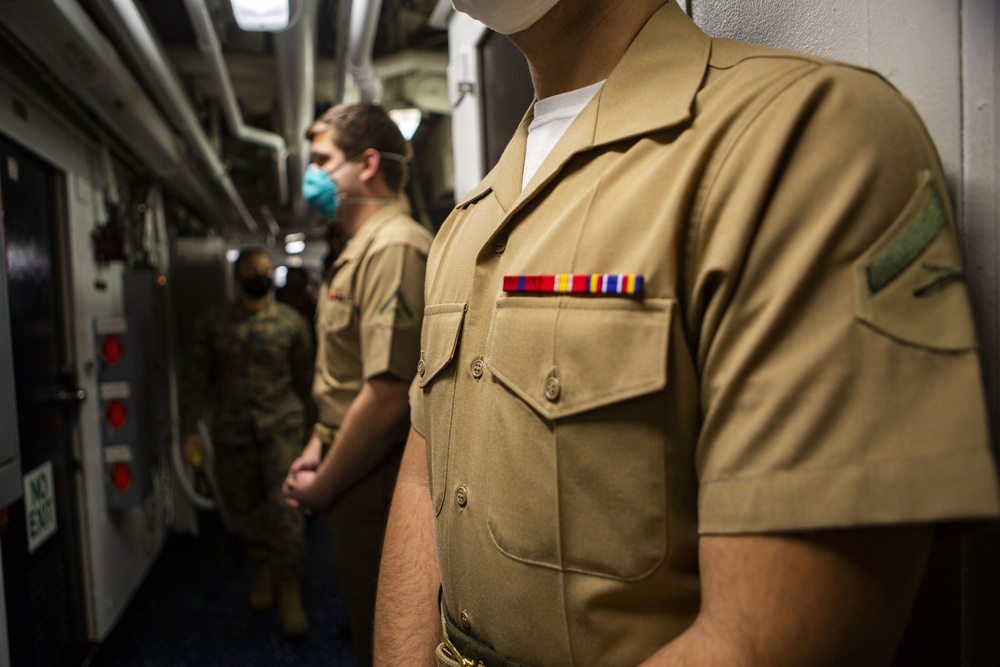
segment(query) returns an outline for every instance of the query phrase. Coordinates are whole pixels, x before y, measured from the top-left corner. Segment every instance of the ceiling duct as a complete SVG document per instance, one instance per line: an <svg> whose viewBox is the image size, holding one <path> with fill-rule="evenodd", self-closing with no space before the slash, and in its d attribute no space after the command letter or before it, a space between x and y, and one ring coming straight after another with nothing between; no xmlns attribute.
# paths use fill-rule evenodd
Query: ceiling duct
<svg viewBox="0 0 1000 667"><path fill-rule="evenodd" d="M231 131L238 139L269 149L273 155L279 190L280 204L288 205L289 196L286 142L282 136L245 125L234 88L210 14L204 0L184 0L188 15L195 33L197 45L209 64L211 76L216 86L223 114Z"/></svg>
<svg viewBox="0 0 1000 667"><path fill-rule="evenodd" d="M123 42L145 78L147 85L176 128L185 138L187 146L213 179L251 232L256 234L258 226L238 193L223 164L202 128L177 76L133 0L96 0L97 4L103 11L119 38ZM54 0L60 4L68 0Z"/></svg>
<svg viewBox="0 0 1000 667"><path fill-rule="evenodd" d="M300 222L306 215L306 207L301 195L302 178L309 162L309 147L305 140L305 134L315 115L315 55L317 3L309 0L296 0L302 4L296 22L286 30L272 34L278 73L279 96L281 107L281 127L288 149L288 181L293 213Z"/></svg>
<svg viewBox="0 0 1000 667"><path fill-rule="evenodd" d="M29 51L50 70L54 77L104 123L115 136L137 156L183 200L196 211L213 219L227 216L220 200L208 191L194 166L186 163L184 153L168 124L123 63L113 47L75 0L0 0L0 20L9 31L19 37Z"/></svg>
<svg viewBox="0 0 1000 667"><path fill-rule="evenodd" d="M375 102L381 99L383 91L382 83L372 64L372 54L381 11L382 0L353 0L350 13L350 29L348 37L348 70L359 87L361 100L368 102Z"/></svg>

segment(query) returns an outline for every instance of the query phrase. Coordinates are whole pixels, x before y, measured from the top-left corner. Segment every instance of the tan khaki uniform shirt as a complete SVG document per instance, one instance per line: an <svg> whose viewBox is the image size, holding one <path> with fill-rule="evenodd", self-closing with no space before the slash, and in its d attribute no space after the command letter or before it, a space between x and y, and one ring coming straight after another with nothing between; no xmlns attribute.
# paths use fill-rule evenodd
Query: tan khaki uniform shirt
<svg viewBox="0 0 1000 667"><path fill-rule="evenodd" d="M494 170L454 211L438 234L430 255L420 369L412 390L414 426L427 440L439 559L447 610L467 631L514 659L534 665L635 665L689 627L699 608L698 534L778 531L994 516L998 511L997 486L988 443L974 331L941 169L928 135L910 104L872 72L805 56L707 37L671 2L651 19L593 101L585 108L522 193L520 186L529 113ZM504 292L504 275L642 274L644 285L638 297Z"/></svg>
<svg viewBox="0 0 1000 667"><path fill-rule="evenodd" d="M393 203L382 208L365 221L334 263L322 288L317 308L317 356L313 387L313 398L317 406L320 431L339 428L344 416L366 380L386 372L406 381L413 379L419 355L419 335L424 304L423 289L427 253L433 236ZM393 442L405 441L408 425L404 421L384 436Z"/></svg>

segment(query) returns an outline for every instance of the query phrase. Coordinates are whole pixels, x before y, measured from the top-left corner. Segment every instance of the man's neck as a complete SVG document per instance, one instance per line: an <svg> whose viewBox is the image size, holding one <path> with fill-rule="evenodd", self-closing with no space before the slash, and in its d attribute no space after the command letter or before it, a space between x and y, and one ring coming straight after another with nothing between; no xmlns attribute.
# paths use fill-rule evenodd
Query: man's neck
<svg viewBox="0 0 1000 667"><path fill-rule="evenodd" d="M338 216L338 221L342 228L347 239L353 238L357 232L370 217L387 205L394 203L396 200L390 192L379 192L366 195L367 199L352 200L345 200L341 205L341 210Z"/></svg>
<svg viewBox="0 0 1000 667"><path fill-rule="evenodd" d="M252 311L259 311L264 309L267 305L270 297L267 295L257 298L251 297L244 293L240 295L240 304L246 309Z"/></svg>
<svg viewBox="0 0 1000 667"><path fill-rule="evenodd" d="M665 4L665 0L563 0L533 26L509 37L523 53L528 61L536 96L542 99L581 88L606 79L653 13Z"/></svg>

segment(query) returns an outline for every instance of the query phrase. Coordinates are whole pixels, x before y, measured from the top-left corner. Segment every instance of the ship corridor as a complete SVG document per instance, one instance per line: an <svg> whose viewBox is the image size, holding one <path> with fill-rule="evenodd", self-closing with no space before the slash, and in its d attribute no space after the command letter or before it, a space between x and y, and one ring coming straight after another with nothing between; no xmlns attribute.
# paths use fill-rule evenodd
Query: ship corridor
<svg viewBox="0 0 1000 667"><path fill-rule="evenodd" d="M382 106L422 118L409 137L413 150L408 196L418 220L433 231L497 163L534 95L526 61L511 41L452 8L451 0L293 0L290 26L270 34L240 29L229 0L0 0L0 249L7 261L0 285L0 667L357 665L324 518L310 518L302 600L311 626L307 636L293 643L282 636L276 610L253 612L246 606L253 570L219 514L188 492L177 424L178 380L190 323L208 306L232 298L232 254L244 247L268 246L277 265L322 272L327 225L318 212L308 213L300 191L310 152L303 138L313 118L336 101L374 99L370 83L382 79ZM918 109L939 151L951 190L977 323L995 452L1000 430L1000 5L994 0L949 3L903 0L749 2L677 0L677 4L708 34L817 54L881 71ZM893 666L898 667L982 667L1000 664L1000 522L976 533L941 531Z"/></svg>
<svg viewBox="0 0 1000 667"><path fill-rule="evenodd" d="M307 523L308 552L303 580L303 603L311 625L310 633L300 640L290 641L281 635L276 609L258 613L247 608L246 599L251 583L251 568L234 535L228 532L216 512L199 512L199 536L173 534L167 541L160 556L108 639L97 647L87 663L91 667L213 667L234 666L257 667L287 665L337 667L355 667L357 663L349 634L346 611L338 587L330 538L322 517L311 517Z"/></svg>

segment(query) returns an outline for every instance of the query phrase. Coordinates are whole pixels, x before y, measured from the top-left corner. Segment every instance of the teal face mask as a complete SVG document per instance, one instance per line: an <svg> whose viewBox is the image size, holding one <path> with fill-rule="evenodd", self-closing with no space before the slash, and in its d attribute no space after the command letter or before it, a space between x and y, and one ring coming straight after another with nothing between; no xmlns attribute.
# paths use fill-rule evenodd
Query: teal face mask
<svg viewBox="0 0 1000 667"><path fill-rule="evenodd" d="M353 201L381 201L390 202L396 199L390 198L347 197L344 193L339 193L336 183L330 174L319 167L311 164L307 168L303 177L302 194L306 202L330 220L335 219L341 200L346 199ZM405 165L407 160L405 156L387 152L380 153L381 157L399 161ZM360 155L347 160L336 167L332 172L335 173L346 165L358 160Z"/></svg>
<svg viewBox="0 0 1000 667"><path fill-rule="evenodd" d="M327 172L315 165L309 165L304 175L302 187L302 195L306 202L330 220L335 219L341 197L338 193L336 183Z"/></svg>

